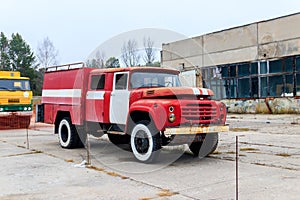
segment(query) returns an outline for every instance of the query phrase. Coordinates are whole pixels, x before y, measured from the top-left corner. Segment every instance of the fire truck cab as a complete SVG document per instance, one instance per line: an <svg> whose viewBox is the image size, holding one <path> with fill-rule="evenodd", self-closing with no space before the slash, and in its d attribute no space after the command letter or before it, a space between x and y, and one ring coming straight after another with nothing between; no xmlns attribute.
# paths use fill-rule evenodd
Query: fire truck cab
<svg viewBox="0 0 300 200"><path fill-rule="evenodd" d="M218 142L218 133L228 131L228 126L225 125L226 117L226 108L223 103L211 100L212 91L205 88L199 88L181 87L178 75L179 71L169 69L149 67L136 67L103 69L85 68L84 62L47 68L44 78L42 97L42 103L37 110L38 120L55 125L54 132L58 134L60 145L64 148L75 148L84 146L87 133L98 137L106 133L110 141L116 145L129 144L136 159L142 162L152 162L158 157L161 147L174 142L174 137L183 138L193 138L189 141L177 140L189 144L191 151L196 155L206 156L216 149ZM205 141L207 141L205 149L201 150Z"/></svg>

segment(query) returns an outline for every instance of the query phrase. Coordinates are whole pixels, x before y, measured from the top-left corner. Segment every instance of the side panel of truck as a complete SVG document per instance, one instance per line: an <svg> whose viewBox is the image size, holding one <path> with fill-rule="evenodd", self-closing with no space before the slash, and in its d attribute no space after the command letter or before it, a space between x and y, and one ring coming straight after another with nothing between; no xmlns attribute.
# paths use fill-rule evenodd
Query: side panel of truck
<svg viewBox="0 0 300 200"><path fill-rule="evenodd" d="M85 98L87 87L88 78L89 72L93 69L87 68L82 68L80 69L64 70L52 72L46 72L44 78L44 84L42 98L42 102L45 106L45 115L44 119L46 123L54 123L57 116L61 112L69 113L73 124L79 125L83 124L85 109Z"/></svg>

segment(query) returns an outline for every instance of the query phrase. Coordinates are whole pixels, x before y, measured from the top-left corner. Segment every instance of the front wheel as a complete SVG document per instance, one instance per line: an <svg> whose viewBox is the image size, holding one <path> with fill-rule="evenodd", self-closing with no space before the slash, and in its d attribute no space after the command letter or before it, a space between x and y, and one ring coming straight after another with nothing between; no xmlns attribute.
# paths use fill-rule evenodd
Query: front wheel
<svg viewBox="0 0 300 200"><path fill-rule="evenodd" d="M160 134L155 131L155 128L151 128L151 127L147 121L142 121L138 123L137 123L132 130L131 135L130 142L132 151L136 159L141 162L147 163L154 162L158 157L160 152L159 150L161 147L161 141Z"/></svg>
<svg viewBox="0 0 300 200"><path fill-rule="evenodd" d="M215 151L217 147L218 143L218 133L209 133L211 134L206 134L205 138L203 141L195 142L191 143L189 147L190 149L194 155L194 156L198 156L200 158L206 157L207 156Z"/></svg>

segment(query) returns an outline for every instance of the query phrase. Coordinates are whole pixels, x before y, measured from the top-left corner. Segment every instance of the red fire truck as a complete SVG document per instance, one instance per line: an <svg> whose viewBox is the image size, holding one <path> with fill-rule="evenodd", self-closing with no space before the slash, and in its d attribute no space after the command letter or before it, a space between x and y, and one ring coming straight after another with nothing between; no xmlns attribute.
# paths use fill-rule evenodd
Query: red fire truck
<svg viewBox="0 0 300 200"><path fill-rule="evenodd" d="M226 119L226 107L223 103L211 100L213 94L211 90L203 88L181 87L179 79L179 71L169 69L149 67L137 67L102 69L88 68L82 62L47 68L44 77L42 96L42 103L37 110L37 119L46 123L54 124L54 132L58 134L60 145L64 148L71 148L84 147L86 134L91 134L95 136L101 136L106 133L110 141L116 145L129 144L136 159L142 162L152 162L158 157L161 147L169 144L188 143L191 151L196 155L206 156L216 149L218 142L218 133L228 131L228 127L225 123Z"/></svg>

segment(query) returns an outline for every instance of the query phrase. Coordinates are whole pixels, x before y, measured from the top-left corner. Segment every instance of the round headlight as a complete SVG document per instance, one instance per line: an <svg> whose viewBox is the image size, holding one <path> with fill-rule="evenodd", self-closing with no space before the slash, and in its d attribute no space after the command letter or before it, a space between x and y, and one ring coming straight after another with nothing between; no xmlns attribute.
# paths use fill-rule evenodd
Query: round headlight
<svg viewBox="0 0 300 200"><path fill-rule="evenodd" d="M0 111L3 111L5 109L1 108L0 107Z"/></svg>
<svg viewBox="0 0 300 200"><path fill-rule="evenodd" d="M24 110L27 111L27 107L24 107Z"/></svg>
<svg viewBox="0 0 300 200"><path fill-rule="evenodd" d="M174 107L172 106L170 106L169 109L170 112L173 112L174 111Z"/></svg>
<svg viewBox="0 0 300 200"><path fill-rule="evenodd" d="M174 115L173 113L169 115L169 122L171 122L171 123L175 121L176 117L175 118L175 113Z"/></svg>
<svg viewBox="0 0 300 200"><path fill-rule="evenodd" d="M31 109L31 107L28 107L29 112Z"/></svg>

